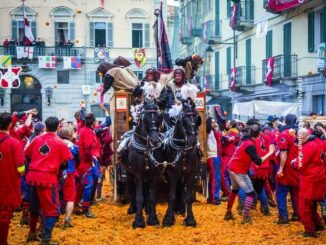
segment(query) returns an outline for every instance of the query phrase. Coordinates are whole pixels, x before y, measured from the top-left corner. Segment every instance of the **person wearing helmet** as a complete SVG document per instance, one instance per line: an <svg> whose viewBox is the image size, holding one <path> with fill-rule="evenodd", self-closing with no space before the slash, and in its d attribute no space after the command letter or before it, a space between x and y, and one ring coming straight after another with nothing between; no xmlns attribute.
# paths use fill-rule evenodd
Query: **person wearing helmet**
<svg viewBox="0 0 326 245"><path fill-rule="evenodd" d="M171 88L173 92L175 99L175 100L178 104L182 100L181 91L182 86L187 83L187 82L184 69L180 67L175 69L173 75L173 79L169 81L169 85Z"/></svg>
<svg viewBox="0 0 326 245"><path fill-rule="evenodd" d="M146 74L145 76L133 90L133 95L137 97L141 97L143 94L143 86L144 86L146 82L152 83L155 87L158 81L158 73L155 67L150 67L152 68L148 68L145 73Z"/></svg>

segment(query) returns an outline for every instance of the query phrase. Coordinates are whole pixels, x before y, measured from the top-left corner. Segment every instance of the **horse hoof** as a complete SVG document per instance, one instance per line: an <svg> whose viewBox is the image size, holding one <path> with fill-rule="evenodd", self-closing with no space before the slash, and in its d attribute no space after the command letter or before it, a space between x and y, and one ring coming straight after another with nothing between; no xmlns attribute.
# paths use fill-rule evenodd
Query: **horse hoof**
<svg viewBox="0 0 326 245"><path fill-rule="evenodd" d="M193 217L189 218L187 217L184 221L184 225L187 227L196 227L196 221Z"/></svg>
<svg viewBox="0 0 326 245"><path fill-rule="evenodd" d="M135 219L135 220L132 225L133 229L140 228L145 228L146 226L144 219Z"/></svg>
<svg viewBox="0 0 326 245"><path fill-rule="evenodd" d="M163 220L163 227L170 227L174 225L175 223L175 218L173 217L169 217L165 216Z"/></svg>
<svg viewBox="0 0 326 245"><path fill-rule="evenodd" d="M154 218L149 217L147 221L147 225L150 226L159 226L160 223L157 217L152 217Z"/></svg>

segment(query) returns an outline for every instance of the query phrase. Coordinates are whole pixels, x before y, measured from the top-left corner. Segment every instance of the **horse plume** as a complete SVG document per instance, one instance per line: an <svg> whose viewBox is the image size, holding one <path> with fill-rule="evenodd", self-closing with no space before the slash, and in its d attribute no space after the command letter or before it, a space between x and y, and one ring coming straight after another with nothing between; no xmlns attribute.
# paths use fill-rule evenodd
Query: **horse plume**
<svg viewBox="0 0 326 245"><path fill-rule="evenodd" d="M150 101L151 101L159 97L162 90L162 88L161 84L157 83L155 88L151 83L146 82L142 88L143 88L145 100Z"/></svg>
<svg viewBox="0 0 326 245"><path fill-rule="evenodd" d="M198 89L197 86L196 86L192 84L185 84L181 89L181 93L182 99L187 100L189 98L193 100L191 101L195 101L195 100L197 96Z"/></svg>

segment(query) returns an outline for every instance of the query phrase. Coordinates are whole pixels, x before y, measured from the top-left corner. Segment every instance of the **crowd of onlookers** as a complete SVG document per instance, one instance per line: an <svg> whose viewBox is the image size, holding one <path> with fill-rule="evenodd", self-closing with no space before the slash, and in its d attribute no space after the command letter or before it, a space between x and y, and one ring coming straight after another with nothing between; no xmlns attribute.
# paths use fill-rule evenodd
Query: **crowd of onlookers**
<svg viewBox="0 0 326 245"><path fill-rule="evenodd" d="M277 224L282 225L301 220L305 229L304 236L317 237L324 228L323 222L317 211L317 204L320 203L324 223L326 219L326 201L325 197L326 185L326 128L321 122L317 122L312 127L308 121L304 121L299 127L296 115L289 114L284 118L269 116L265 124L254 118L249 119L246 123L234 120L226 122L221 121L217 122L211 117L207 117L207 164L210 176L210 188L208 202L217 205L224 201L228 201L227 210L224 220L234 220L232 209L235 198L238 197L238 211L242 218L242 223L252 223L250 211L260 200L260 211L266 216L271 215L270 208L277 207L278 213ZM290 195L293 212L291 217L288 213L288 193Z"/></svg>

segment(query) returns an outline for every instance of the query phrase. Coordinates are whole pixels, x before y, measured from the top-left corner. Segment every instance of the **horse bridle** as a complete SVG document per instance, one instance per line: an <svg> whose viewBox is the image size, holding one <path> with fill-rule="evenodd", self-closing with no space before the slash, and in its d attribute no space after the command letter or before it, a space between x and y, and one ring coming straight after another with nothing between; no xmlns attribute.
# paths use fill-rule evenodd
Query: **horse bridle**
<svg viewBox="0 0 326 245"><path fill-rule="evenodd" d="M186 113L182 113L181 116L183 115L188 116L190 116L192 121L191 123L193 127L194 126L197 124L193 121L193 116L197 116L199 115L195 112L184 112ZM188 131L187 128L186 130L182 124L184 130L183 131L185 135L185 136L190 135L195 135L198 133L195 131Z"/></svg>
<svg viewBox="0 0 326 245"><path fill-rule="evenodd" d="M143 115L147 113L156 113L157 113L158 115L159 111L158 109L149 109L147 110L143 110L141 113L142 116L140 117L141 119L139 119L138 123L142 120L143 120ZM149 138L148 133L146 137L143 136L135 132L134 133L134 134L146 141L146 146L148 147ZM157 130L159 129L155 126L149 128L149 132L153 130ZM152 121L154 124L154 117L153 119L152 117ZM153 114L152 115L153 118Z"/></svg>

